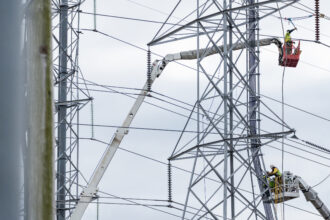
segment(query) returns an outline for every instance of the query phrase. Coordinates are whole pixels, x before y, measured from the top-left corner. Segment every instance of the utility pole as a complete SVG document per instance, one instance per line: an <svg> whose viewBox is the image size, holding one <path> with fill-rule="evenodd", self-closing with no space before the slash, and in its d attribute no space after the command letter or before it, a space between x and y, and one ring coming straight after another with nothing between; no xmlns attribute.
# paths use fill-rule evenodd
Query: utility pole
<svg viewBox="0 0 330 220"><path fill-rule="evenodd" d="M26 136L27 146L24 151L25 165L24 179L25 201L24 219L31 220L42 220L47 219L51 220L55 218L54 205L54 161L53 110L53 92L52 69L52 50L51 45L52 41L51 28L51 5L50 0L31 0L28 5L25 12L26 15L25 24L26 31L25 42L26 55L25 53L26 64L25 69L27 74L25 102L27 106L27 114L25 119L28 123Z"/></svg>

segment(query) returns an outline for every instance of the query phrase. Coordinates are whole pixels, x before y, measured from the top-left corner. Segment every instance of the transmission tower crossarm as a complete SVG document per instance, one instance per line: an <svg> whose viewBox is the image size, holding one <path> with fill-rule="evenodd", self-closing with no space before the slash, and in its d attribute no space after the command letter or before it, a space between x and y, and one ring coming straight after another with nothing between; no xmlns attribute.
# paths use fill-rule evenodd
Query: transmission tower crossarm
<svg viewBox="0 0 330 220"><path fill-rule="evenodd" d="M191 27L195 25L196 23L206 21L207 19L211 19L217 16L232 12L244 10L252 8L261 7L268 4L275 3L280 3L282 2L287 4L266 14L259 19L261 19L270 15L295 3L301 0L266 0L268 1L263 1L251 3L237 7L229 9L223 10L204 16L198 18L178 27L178 28L164 34L158 37L153 39L152 41L148 43L148 46L153 46L159 44L161 44L167 42L162 40L164 40L183 30L187 28L187 27ZM268 6L268 10L272 9Z"/></svg>
<svg viewBox="0 0 330 220"><path fill-rule="evenodd" d="M157 60L153 63L151 75L151 79L146 81L144 86L125 119L121 127L119 127L114 135L101 159L90 180L86 188L82 192L79 200L75 209L72 214L71 219L74 220L80 220L88 206L97 192L97 187L103 176L107 168L116 152L124 137L128 133L129 129L128 128L131 124L139 109L148 93L148 88L162 72L169 61L163 60Z"/></svg>

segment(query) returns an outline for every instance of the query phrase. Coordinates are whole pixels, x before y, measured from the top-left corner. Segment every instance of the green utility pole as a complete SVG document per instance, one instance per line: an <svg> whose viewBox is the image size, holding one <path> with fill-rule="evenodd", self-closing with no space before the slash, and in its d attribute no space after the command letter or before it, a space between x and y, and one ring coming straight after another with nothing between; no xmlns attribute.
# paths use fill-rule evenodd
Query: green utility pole
<svg viewBox="0 0 330 220"><path fill-rule="evenodd" d="M53 220L55 215L54 190L54 170L53 166L54 162L53 109L52 57L51 36L51 5L50 0L31 0L26 10L26 34L25 38L27 82L27 105L28 113L27 120L28 124L26 157L25 164L25 197L25 219L32 220Z"/></svg>

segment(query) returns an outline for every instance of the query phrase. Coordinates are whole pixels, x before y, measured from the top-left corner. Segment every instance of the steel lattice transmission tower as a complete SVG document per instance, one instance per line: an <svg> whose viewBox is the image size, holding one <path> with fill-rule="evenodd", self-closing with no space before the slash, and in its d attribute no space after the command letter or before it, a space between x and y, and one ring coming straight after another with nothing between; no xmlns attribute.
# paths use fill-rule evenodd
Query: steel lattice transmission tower
<svg viewBox="0 0 330 220"><path fill-rule="evenodd" d="M249 0L241 1L219 0L210 1L204 0L197 0L197 10L187 15L175 26L167 24L174 21L170 19L180 7L181 0L148 46L152 46L197 38L197 50L190 53L192 59L197 58L197 100L189 118L170 158L171 161L180 160L186 160L192 167L182 219L248 219L252 218L261 219L277 219L273 204L264 202L263 198L265 194L263 174L265 168L261 150L263 146L295 132L287 125L260 98L260 77L259 65L260 61L259 52L259 21L293 4L298 0L276 0L266 1ZM183 131L196 126L196 120L198 135L194 136ZM212 52L217 51L217 59L205 58ZM240 44L245 48L234 52L235 47ZM285 128L283 133L281 128L283 124Z"/></svg>
<svg viewBox="0 0 330 220"><path fill-rule="evenodd" d="M56 174L56 207L58 220L68 219L77 200L79 192L79 179L80 175L79 170L79 112L88 102L92 100L87 90L82 91L83 77L78 64L79 56L80 14L79 15L81 4L85 1L77 0L52 0L53 61L54 66L53 70L54 74L55 90L55 100L56 114L55 118L56 138L57 155L55 160L57 165Z"/></svg>

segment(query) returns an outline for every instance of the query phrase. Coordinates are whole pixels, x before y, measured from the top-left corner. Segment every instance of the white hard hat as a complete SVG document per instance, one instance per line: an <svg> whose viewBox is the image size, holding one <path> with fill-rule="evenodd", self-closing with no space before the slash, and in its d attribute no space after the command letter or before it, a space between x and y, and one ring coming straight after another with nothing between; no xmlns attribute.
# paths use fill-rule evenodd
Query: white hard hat
<svg viewBox="0 0 330 220"><path fill-rule="evenodd" d="M271 169L276 167L272 164L270 166Z"/></svg>

